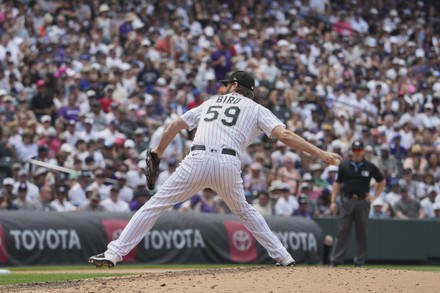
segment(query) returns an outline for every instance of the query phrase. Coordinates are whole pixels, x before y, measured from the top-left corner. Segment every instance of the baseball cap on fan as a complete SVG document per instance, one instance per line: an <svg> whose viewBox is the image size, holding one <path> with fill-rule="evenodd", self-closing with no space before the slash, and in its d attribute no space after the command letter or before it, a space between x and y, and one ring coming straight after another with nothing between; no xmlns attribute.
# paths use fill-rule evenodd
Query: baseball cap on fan
<svg viewBox="0 0 440 293"><path fill-rule="evenodd" d="M231 74L227 80L222 80L218 81L220 82L226 86L229 83L237 82L238 84L243 86L251 90L254 90L255 85L255 81L253 77L250 73L243 71L236 71Z"/></svg>
<svg viewBox="0 0 440 293"><path fill-rule="evenodd" d="M357 140L353 142L352 145L352 150L363 150L364 148L363 142L359 140Z"/></svg>

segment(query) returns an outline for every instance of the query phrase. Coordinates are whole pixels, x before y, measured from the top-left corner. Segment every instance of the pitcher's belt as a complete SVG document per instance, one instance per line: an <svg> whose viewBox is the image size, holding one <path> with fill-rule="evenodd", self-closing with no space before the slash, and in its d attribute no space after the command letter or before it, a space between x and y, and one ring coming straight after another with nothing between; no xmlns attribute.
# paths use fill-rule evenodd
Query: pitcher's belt
<svg viewBox="0 0 440 293"><path fill-rule="evenodd" d="M221 153L223 154L235 156L237 155L237 152L235 150L227 148L223 148L222 150L221 148ZM191 151L202 150L202 151L206 151L206 146L204 145L195 145L191 147ZM213 151L214 151L214 148L210 150Z"/></svg>

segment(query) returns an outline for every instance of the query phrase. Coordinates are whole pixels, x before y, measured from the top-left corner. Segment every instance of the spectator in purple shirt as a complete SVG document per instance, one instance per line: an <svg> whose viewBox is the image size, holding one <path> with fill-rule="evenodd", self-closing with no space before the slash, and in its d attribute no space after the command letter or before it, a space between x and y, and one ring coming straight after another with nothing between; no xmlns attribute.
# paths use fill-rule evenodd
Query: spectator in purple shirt
<svg viewBox="0 0 440 293"><path fill-rule="evenodd" d="M69 96L67 103L67 105L61 107L59 111L59 117L60 119L64 119L66 121L75 120L73 121L78 121L78 117L80 112L80 108L77 104L77 96L73 94Z"/></svg>
<svg viewBox="0 0 440 293"><path fill-rule="evenodd" d="M136 211L141 207L148 201L151 196L146 190L136 190L133 195L133 199L130 204L130 210L132 211Z"/></svg>
<svg viewBox="0 0 440 293"><path fill-rule="evenodd" d="M226 44L222 44L219 49L212 53L211 56L212 66L215 72L216 78L218 80L226 79L227 75L227 73L231 71L232 69L232 59L233 55Z"/></svg>
<svg viewBox="0 0 440 293"><path fill-rule="evenodd" d="M293 215L296 216L300 216L308 219L312 219L312 213L307 209L308 203L307 197L305 196L299 196L298 200L299 206L299 208L298 209L294 211Z"/></svg>
<svg viewBox="0 0 440 293"><path fill-rule="evenodd" d="M119 36L121 44L124 45L127 39L130 32L133 31L133 27L132 22L139 18L133 13L129 13L125 15L124 20L120 26L119 27Z"/></svg>
<svg viewBox="0 0 440 293"><path fill-rule="evenodd" d="M190 200L191 206L191 208L195 211L203 213L221 213L219 205L215 198L217 194L216 193L215 191L209 188L205 188L202 193L203 194L197 194L193 196Z"/></svg>

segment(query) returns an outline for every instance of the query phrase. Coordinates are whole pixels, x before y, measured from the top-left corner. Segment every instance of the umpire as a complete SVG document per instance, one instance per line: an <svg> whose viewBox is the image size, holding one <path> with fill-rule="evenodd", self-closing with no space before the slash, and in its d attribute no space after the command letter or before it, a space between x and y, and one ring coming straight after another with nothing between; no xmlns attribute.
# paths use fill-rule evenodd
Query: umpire
<svg viewBox="0 0 440 293"><path fill-rule="evenodd" d="M341 209L339 221L339 228L330 259L330 266L335 267L339 264L343 263L353 220L355 225L357 245L356 254L354 260L354 266L361 267L365 262L367 251L367 224L370 207L370 203L380 195L384 189L385 183L384 177L376 166L372 163L363 159L364 147L362 141L357 140L352 143L352 159L344 161L340 164L337 178L333 185L331 199L331 210L333 215L336 215L338 207L335 201L341 190L342 197L341 200ZM373 195L370 194L370 181L373 177L378 184Z"/></svg>

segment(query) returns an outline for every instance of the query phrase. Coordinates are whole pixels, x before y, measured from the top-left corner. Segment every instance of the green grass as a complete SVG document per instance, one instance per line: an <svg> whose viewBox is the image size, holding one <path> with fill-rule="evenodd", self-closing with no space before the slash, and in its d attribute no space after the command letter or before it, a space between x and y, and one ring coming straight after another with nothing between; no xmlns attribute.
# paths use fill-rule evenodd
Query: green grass
<svg viewBox="0 0 440 293"><path fill-rule="evenodd" d="M112 273L112 269L104 268L98 269L91 265L80 265L78 266L36 266L14 267L7 268L5 267L0 267L0 269L7 269L11 271L11 273L7 275L0 275L0 285L6 285L30 283L53 282L60 281L86 279L91 278L108 277L123 276L137 274L136 272L130 273ZM185 265L168 265L122 264L118 264L117 269L131 270L146 269L198 269L221 268L226 268L237 267L237 264L211 265L212 264L206 265L191 264ZM34 273L34 271L73 271L68 273ZM239 265L242 266L258 266L252 264L250 265ZM93 271L93 273L88 273L84 271ZM102 272L96 272L96 270L102 270ZM29 274L24 273L29 271Z"/></svg>
<svg viewBox="0 0 440 293"><path fill-rule="evenodd" d="M12 273L8 275L0 275L0 285L6 285L30 283L53 282L58 281L75 280L93 278L107 277L124 276L136 274L138 272L128 273L112 273L112 270L107 268L97 269L90 265L79 266L39 266L17 267L5 268L0 266L0 269L9 269ZM176 269L199 269L222 268L228 268L248 266L261 266L263 265L245 264L231 264L213 265L199 264L177 265L153 265L137 264L133 265L129 264L119 264L117 269L131 270L146 269L165 269L169 270ZM379 269L402 270L428 271L431 272L440 272L440 266L405 265L366 265L364 269ZM73 271L69 273L33 273L36 271ZM299 267L327 267L322 265L299 265ZM340 266L340 268L354 268L348 264ZM86 271L95 271L89 273ZM95 270L103 270L98 272Z"/></svg>
<svg viewBox="0 0 440 293"><path fill-rule="evenodd" d="M143 264L119 264L114 268L121 269L160 269L198 269L221 268L231 268L241 266L261 266L261 264L203 264L175 264L165 265ZM13 267L5 268L14 271L46 271L61 270L65 271L70 270L98 270L92 265L78 265L76 266L31 266ZM108 269L103 267L102 270Z"/></svg>
<svg viewBox="0 0 440 293"><path fill-rule="evenodd" d="M109 272L110 273L104 273L88 274L84 273L52 274L13 274L13 272L9 275L0 275L0 285L8 285L30 283L52 282L59 281L74 280L92 278L120 276L129 275L131 274L123 274L121 273L117 274Z"/></svg>

